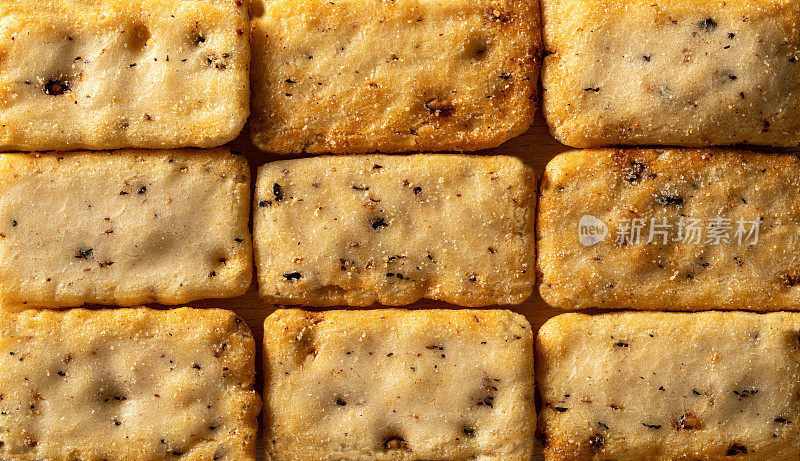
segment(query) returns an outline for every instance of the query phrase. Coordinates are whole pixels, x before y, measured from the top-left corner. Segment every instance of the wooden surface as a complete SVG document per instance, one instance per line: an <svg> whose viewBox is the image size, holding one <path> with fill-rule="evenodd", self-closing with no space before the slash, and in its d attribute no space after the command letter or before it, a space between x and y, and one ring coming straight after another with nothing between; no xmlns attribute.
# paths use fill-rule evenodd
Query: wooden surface
<svg viewBox="0 0 800 461"><path fill-rule="evenodd" d="M533 127L523 135L514 139L495 149L478 152L480 154L498 154L513 155L522 159L540 174L545 166L554 155L569 149L552 138L539 111ZM255 280L246 295L233 299L206 300L190 303L194 307L216 307L234 310L246 321L253 332L258 346L256 387L261 392L263 377L261 373L261 345L263 333L263 324L265 317L275 310L275 306L266 304L258 298ZM533 327L534 335L540 326L549 318L558 314L558 310L548 307L541 298L537 289L533 296L525 303L514 306L501 306L525 315ZM260 152L251 144L245 127L245 132L235 141L228 146L233 150L243 152L250 164L252 176L254 180L257 167L270 161L289 158L285 156L276 156ZM441 302L423 301L409 306L407 308L453 308L454 306ZM259 439L259 460L263 460L263 444ZM542 460L538 447L534 460Z"/></svg>

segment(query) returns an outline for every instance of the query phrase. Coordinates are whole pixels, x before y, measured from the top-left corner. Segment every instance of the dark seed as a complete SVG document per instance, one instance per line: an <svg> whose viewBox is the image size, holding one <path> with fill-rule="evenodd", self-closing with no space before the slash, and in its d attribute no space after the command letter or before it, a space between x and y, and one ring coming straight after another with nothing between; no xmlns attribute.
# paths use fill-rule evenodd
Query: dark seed
<svg viewBox="0 0 800 461"><path fill-rule="evenodd" d="M136 192L140 195L145 194L147 190L146 186L143 186Z"/></svg>
<svg viewBox="0 0 800 461"><path fill-rule="evenodd" d="M273 193L275 197L275 201L281 201L284 197L284 195L281 187L278 183L274 183L273 186Z"/></svg>
<svg viewBox="0 0 800 461"><path fill-rule="evenodd" d="M423 104L423 107L430 112L437 116L447 116L451 115L455 111L455 107L450 101L439 99L433 99Z"/></svg>
<svg viewBox="0 0 800 461"><path fill-rule="evenodd" d="M379 218L372 223L372 228L376 230L384 227L388 227L388 223L385 222L384 218Z"/></svg>
<svg viewBox="0 0 800 461"><path fill-rule="evenodd" d="M345 406L347 403L343 400L342 399L337 397L336 400L336 404L340 406Z"/></svg>
<svg viewBox="0 0 800 461"><path fill-rule="evenodd" d="M677 430L691 430L700 429L702 426L702 422L699 417L696 416L691 413L687 413L680 417L677 423Z"/></svg>
<svg viewBox="0 0 800 461"><path fill-rule="evenodd" d="M683 204L684 200L682 197L675 196L671 196L665 195L667 196L659 196L657 199L658 203L666 206L673 205L679 206Z"/></svg>
<svg viewBox="0 0 800 461"><path fill-rule="evenodd" d="M403 438L399 437L389 437L384 442L384 447L389 450L396 449L400 449L410 451L407 442Z"/></svg>
<svg viewBox="0 0 800 461"><path fill-rule="evenodd" d="M301 278L301 274L298 272L293 272L291 273L287 273L283 274L283 277L288 280L298 280Z"/></svg>
<svg viewBox="0 0 800 461"><path fill-rule="evenodd" d="M86 249L80 249L74 258L79 259L89 259L93 252L93 248L90 248Z"/></svg>
<svg viewBox="0 0 800 461"><path fill-rule="evenodd" d="M632 183L637 181L641 179L645 172L647 168L646 164L642 162L634 160L630 162L630 167L627 172L627 180Z"/></svg>
<svg viewBox="0 0 800 461"><path fill-rule="evenodd" d="M45 94L55 96L63 95L65 92L70 91L69 86L64 82L58 79L52 79L45 84L44 89Z"/></svg>
<svg viewBox="0 0 800 461"><path fill-rule="evenodd" d="M604 446L605 442L604 436L598 434L589 438L589 442L590 446L593 450L593 451L597 451L601 450Z"/></svg>
<svg viewBox="0 0 800 461"><path fill-rule="evenodd" d="M704 31L707 32L712 32L716 29L718 25L716 21L711 18L707 18L707 19L700 21L698 24L699 29Z"/></svg>
<svg viewBox="0 0 800 461"><path fill-rule="evenodd" d="M661 428L662 427L661 425L657 425L642 423L642 425L650 429L654 429L656 430Z"/></svg>
<svg viewBox="0 0 800 461"><path fill-rule="evenodd" d="M748 453L748 452L747 448L743 445L739 443L734 443L734 444L730 446L726 452L726 456L734 456L740 454L744 454Z"/></svg>

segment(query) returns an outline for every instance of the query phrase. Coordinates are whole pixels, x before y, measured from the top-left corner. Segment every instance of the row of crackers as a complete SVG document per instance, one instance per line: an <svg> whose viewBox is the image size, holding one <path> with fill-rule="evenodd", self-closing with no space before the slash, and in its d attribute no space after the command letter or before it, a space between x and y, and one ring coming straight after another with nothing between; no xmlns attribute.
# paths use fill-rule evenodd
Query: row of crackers
<svg viewBox="0 0 800 461"><path fill-rule="evenodd" d="M533 331L524 316L503 310L278 310L265 320L263 354L265 379L263 401L254 389L256 344L245 322L227 310L122 308L101 310L32 310L0 314L0 458L11 460L255 460L258 412L263 411L263 441L268 460L531 460L537 421L534 399L534 375L541 400L538 422L546 460L620 459L796 460L800 446L797 424L800 413L800 314L731 312L671 313L564 314L551 319L538 331L535 372Z"/></svg>
<svg viewBox="0 0 800 461"><path fill-rule="evenodd" d="M741 144L797 146L800 141L800 5L794 0L736 0L714 3L698 0L557 0L401 1L368 3L358 0L199 0L56 0L46 6L8 0L0 2L0 149L24 151L135 148L217 147L237 137L249 117L249 135L259 148L274 153L351 153L474 150L494 147L526 131L533 119L541 79L544 114L556 139L573 147L597 147L613 145L672 145L698 147Z"/></svg>
<svg viewBox="0 0 800 461"><path fill-rule="evenodd" d="M87 303L126 306L145 303L180 304L200 299L238 297L250 288L254 259L260 295L269 304L329 306L409 305L425 297L467 307L520 304L532 295L538 278L540 295L552 306L569 310L591 308L662 310L743 309L757 311L796 310L800 297L800 269L797 262L800 183L800 159L792 154L768 154L722 149L602 149L567 152L556 157L547 167L540 184L533 170L514 157L442 154L327 156L271 162L259 167L252 204L247 160L221 148L209 150L124 151L0 155L0 304L4 309L77 307ZM248 228L252 205L253 232Z"/></svg>

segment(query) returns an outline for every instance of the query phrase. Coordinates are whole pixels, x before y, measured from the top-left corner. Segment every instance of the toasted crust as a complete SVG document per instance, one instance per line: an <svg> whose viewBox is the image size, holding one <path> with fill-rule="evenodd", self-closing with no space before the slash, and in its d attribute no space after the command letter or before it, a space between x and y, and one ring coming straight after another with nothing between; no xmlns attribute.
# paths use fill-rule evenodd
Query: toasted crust
<svg viewBox="0 0 800 461"><path fill-rule="evenodd" d="M547 304L573 310L590 307L682 310L726 309L769 310L796 310L800 304L800 280L796 260L800 214L796 198L800 193L800 160L794 155L721 150L633 149L607 149L570 152L556 157L547 167L542 183L537 234L540 291ZM605 240L587 247L578 234L581 219L589 219L608 229ZM631 239L635 219L642 221L639 241ZM693 219L698 239L690 238ZM717 234L725 234L729 241L717 240Z"/></svg>
<svg viewBox="0 0 800 461"><path fill-rule="evenodd" d="M268 459L304 461L324 459L355 460L369 459L382 460L529 460L532 455L535 414L533 394L532 333L526 318L506 310L427 310L411 311L387 310L309 312L298 310L278 310L265 320L265 442Z"/></svg>
<svg viewBox="0 0 800 461"><path fill-rule="evenodd" d="M615 459L621 461L695 459L710 460L796 460L800 454L800 344L800 313L762 314L734 312L692 313L627 313L596 315L566 314L550 319L539 331L536 351L537 383L542 399L539 425L545 440L545 460L592 460Z"/></svg>
<svg viewBox="0 0 800 461"><path fill-rule="evenodd" d="M575 147L596 147L614 145L676 145L697 147L746 143L779 146L796 146L800 140L800 3L793 0L727 0L721 3L697 0L542 0L545 47L548 53L542 71L544 114L554 136L563 143Z"/></svg>
<svg viewBox="0 0 800 461"><path fill-rule="evenodd" d="M273 303L319 306L349 305L367 306L377 302L387 305L404 305L426 297L465 306L520 303L530 296L535 282L534 218L536 182L532 170L514 157L479 157L423 154L410 156L387 156L320 157L269 163L259 168L254 207L254 236L260 295Z"/></svg>
<svg viewBox="0 0 800 461"><path fill-rule="evenodd" d="M538 0L401 0L385 2L306 0L253 1L252 65L253 113L250 122L253 142L263 150L279 153L349 153L431 151L469 151L494 147L526 131L535 116L540 47Z"/></svg>
<svg viewBox="0 0 800 461"><path fill-rule="evenodd" d="M249 113L249 53L247 12L241 1L127 0L55 0L47 2L23 2L15 0L1 0L0 8L0 148L10 150L45 150L200 147L219 146L235 138L243 127Z"/></svg>
<svg viewBox="0 0 800 461"><path fill-rule="evenodd" d="M216 309L199 310L186 308L160 311L138 308L113 310L27 311L16 313L0 313L0 378L2 421L0 428L0 458L18 460L155 460L170 459L193 460L255 460L256 419L262 402L253 388L255 344L249 329L233 312Z"/></svg>
<svg viewBox="0 0 800 461"><path fill-rule="evenodd" d="M239 296L248 289L252 276L252 253L248 227L249 207L249 168L243 157L231 155L226 149L203 151L178 150L164 151L126 151L60 154L0 154L0 303L4 308L80 306L85 303L132 305L145 302L176 304L198 299Z"/></svg>

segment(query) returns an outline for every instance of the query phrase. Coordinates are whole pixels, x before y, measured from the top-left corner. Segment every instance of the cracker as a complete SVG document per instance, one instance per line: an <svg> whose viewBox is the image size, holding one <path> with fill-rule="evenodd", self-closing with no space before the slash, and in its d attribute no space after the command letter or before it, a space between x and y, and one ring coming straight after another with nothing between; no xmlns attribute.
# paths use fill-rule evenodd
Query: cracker
<svg viewBox="0 0 800 461"><path fill-rule="evenodd" d="M465 306L521 303L531 294L534 283L535 256L533 230L536 183L531 170L515 157L484 157L424 154L408 156L377 156L321 157L273 162L259 168L254 207L254 236L260 295L273 303L318 306L348 305L365 306L378 302L387 305L406 305L425 297Z"/></svg>
<svg viewBox="0 0 800 461"><path fill-rule="evenodd" d="M354 460L372 459L379 460L530 460L532 453L535 413L533 395L532 331L524 316L501 310L385 310L310 312L299 310L278 310L265 320L265 440L267 455L274 460L315 461L321 459Z"/></svg>
<svg viewBox="0 0 800 461"><path fill-rule="evenodd" d="M0 148L11 150L47 150L197 147L219 146L235 138L249 115L249 21L245 6L237 0L196 1L176 0L54 0L47 2L23 2L15 0L0 0Z"/></svg>
<svg viewBox="0 0 800 461"><path fill-rule="evenodd" d="M255 460L257 417L261 404L258 394L253 390L255 342L245 323L232 312L218 309L199 310L184 308L160 311L139 308L110 310L26 311L18 313L0 313L0 459L65 461L80 460Z"/></svg>
<svg viewBox="0 0 800 461"><path fill-rule="evenodd" d="M469 151L494 147L526 131L535 116L540 45L538 0L452 0L441 2L406 0L383 2L308 0L253 0L252 42L253 58L251 135L254 143L263 150L279 153L349 153L431 151Z"/></svg>
<svg viewBox="0 0 800 461"><path fill-rule="evenodd" d="M243 294L249 287L252 275L251 241L248 228L249 208L249 169L244 157L231 155L226 148L206 151L177 150L165 151L126 151L59 154L0 154L0 304L3 308L80 306L85 303L132 305L148 302L176 304L204 298L234 297Z"/></svg>
<svg viewBox="0 0 800 461"><path fill-rule="evenodd" d="M796 460L800 455L800 313L761 314L736 312L707 312L703 313L626 313L598 315L564 314L551 319L539 331L536 350L537 384L543 401L538 423L544 439L545 460L615 459L620 461L693 459L714 460Z"/></svg>
<svg viewBox="0 0 800 461"><path fill-rule="evenodd" d="M740 309L767 311L798 308L800 301L800 274L797 263L800 212L795 203L800 193L800 160L794 155L756 153L730 150L628 149L605 149L564 153L548 164L542 183L537 232L541 295L549 305L570 309L593 307L679 310Z"/></svg>
<svg viewBox="0 0 800 461"><path fill-rule="evenodd" d="M760 145L797 146L800 138L800 3L794 0L727 0L721 3L697 0L542 0L545 48L547 52L542 71L544 114L554 136L561 142L574 147L596 147L614 145L676 145L697 147L746 143Z"/></svg>

